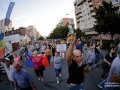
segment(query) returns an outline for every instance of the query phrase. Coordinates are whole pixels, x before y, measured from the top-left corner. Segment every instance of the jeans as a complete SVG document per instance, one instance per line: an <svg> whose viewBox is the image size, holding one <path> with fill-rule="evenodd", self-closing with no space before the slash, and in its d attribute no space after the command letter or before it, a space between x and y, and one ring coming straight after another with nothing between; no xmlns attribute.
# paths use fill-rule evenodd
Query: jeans
<svg viewBox="0 0 120 90"><path fill-rule="evenodd" d="M83 83L82 83L77 86L72 86L68 84L68 90L83 90Z"/></svg>
<svg viewBox="0 0 120 90"><path fill-rule="evenodd" d="M104 84L107 80L107 78L105 79L100 83L97 85L102 86L104 85Z"/></svg>
<svg viewBox="0 0 120 90"><path fill-rule="evenodd" d="M96 57L95 64L100 60L100 54L99 53L95 53Z"/></svg>
<svg viewBox="0 0 120 90"><path fill-rule="evenodd" d="M63 68L58 69L54 68L55 69L56 77L59 77L60 72L61 74L61 69Z"/></svg>

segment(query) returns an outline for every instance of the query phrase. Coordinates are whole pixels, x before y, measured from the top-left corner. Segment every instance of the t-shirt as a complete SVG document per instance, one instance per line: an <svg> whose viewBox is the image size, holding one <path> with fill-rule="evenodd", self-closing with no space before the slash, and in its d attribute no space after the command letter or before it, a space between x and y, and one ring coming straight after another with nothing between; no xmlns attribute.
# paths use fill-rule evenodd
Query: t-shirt
<svg viewBox="0 0 120 90"><path fill-rule="evenodd" d="M58 69L62 68L62 60L60 56L59 57L55 57L55 55L53 59L54 63L54 68Z"/></svg>
<svg viewBox="0 0 120 90"><path fill-rule="evenodd" d="M90 51L90 49L87 53L88 61L89 63L94 62L95 58L95 52L94 51Z"/></svg>
<svg viewBox="0 0 120 90"><path fill-rule="evenodd" d="M67 82L68 84L72 83L75 84L79 84L83 83L84 79L83 81L84 78L83 74L84 72L84 68L87 66L84 64L80 65L82 66L78 66L78 64L73 60L72 59L72 64L68 67L69 75Z"/></svg>
<svg viewBox="0 0 120 90"><path fill-rule="evenodd" d="M76 49L81 50L79 51L83 52L83 48L82 44L78 44L76 47Z"/></svg>
<svg viewBox="0 0 120 90"><path fill-rule="evenodd" d="M116 74L118 77L120 74L120 57L116 57L113 61L111 66L109 75L107 79L107 82L110 82L111 79L113 74Z"/></svg>
<svg viewBox="0 0 120 90"><path fill-rule="evenodd" d="M51 53L50 49L47 49L46 51L46 55L51 55Z"/></svg>

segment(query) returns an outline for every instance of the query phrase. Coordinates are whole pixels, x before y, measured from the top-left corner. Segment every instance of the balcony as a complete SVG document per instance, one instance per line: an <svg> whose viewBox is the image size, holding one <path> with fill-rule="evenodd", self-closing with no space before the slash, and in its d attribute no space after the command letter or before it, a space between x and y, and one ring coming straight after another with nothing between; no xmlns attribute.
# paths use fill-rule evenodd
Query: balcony
<svg viewBox="0 0 120 90"><path fill-rule="evenodd" d="M80 21L80 19L75 20L77 21L78 24Z"/></svg>
<svg viewBox="0 0 120 90"><path fill-rule="evenodd" d="M82 4L82 3L86 1L87 0L78 0L77 4L78 6Z"/></svg>
<svg viewBox="0 0 120 90"><path fill-rule="evenodd" d="M92 0L88 0L88 4L90 2L92 2Z"/></svg>
<svg viewBox="0 0 120 90"><path fill-rule="evenodd" d="M89 4L90 7L93 7L93 3L91 1Z"/></svg>
<svg viewBox="0 0 120 90"><path fill-rule="evenodd" d="M94 12L90 14L92 15L91 16L93 17L97 14Z"/></svg>
<svg viewBox="0 0 120 90"><path fill-rule="evenodd" d="M94 8L92 6L90 9L90 13L94 12Z"/></svg>
<svg viewBox="0 0 120 90"><path fill-rule="evenodd" d="M75 10L75 14L77 15L81 13L83 11L79 10Z"/></svg>
<svg viewBox="0 0 120 90"><path fill-rule="evenodd" d="M82 17L82 14L80 14L75 18L78 19Z"/></svg>

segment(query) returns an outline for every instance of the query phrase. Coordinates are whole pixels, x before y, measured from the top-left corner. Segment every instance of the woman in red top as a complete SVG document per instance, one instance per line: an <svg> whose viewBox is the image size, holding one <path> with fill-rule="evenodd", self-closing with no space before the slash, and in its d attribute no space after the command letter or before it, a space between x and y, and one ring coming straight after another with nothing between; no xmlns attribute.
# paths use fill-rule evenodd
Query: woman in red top
<svg viewBox="0 0 120 90"><path fill-rule="evenodd" d="M33 67L34 65L34 70L36 74L37 77L39 78L37 79L43 81L43 72L45 68L42 64L41 60L45 57L45 55L43 56L38 56L38 52L36 50L33 52L33 56L29 58L27 55L27 59L28 57L31 61L32 59Z"/></svg>

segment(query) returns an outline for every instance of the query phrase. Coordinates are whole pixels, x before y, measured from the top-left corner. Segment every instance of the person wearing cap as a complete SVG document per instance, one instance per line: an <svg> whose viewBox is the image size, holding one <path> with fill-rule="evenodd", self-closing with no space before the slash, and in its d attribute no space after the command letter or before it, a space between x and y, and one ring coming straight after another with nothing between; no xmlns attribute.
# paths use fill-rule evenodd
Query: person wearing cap
<svg viewBox="0 0 120 90"><path fill-rule="evenodd" d="M106 86L101 90L113 90L114 85L118 85L119 87L120 85L119 85L120 79L118 81L118 78L120 78L120 49L119 51L118 49L117 56L113 61L110 69L110 71L106 82ZM119 83L116 83L117 82ZM109 86L110 86L110 87L109 88Z"/></svg>
<svg viewBox="0 0 120 90"><path fill-rule="evenodd" d="M1 61L0 59L1 66L2 64L4 68L11 83L14 88L14 81L12 75L13 77L13 72L15 71L12 65L10 65L10 59L9 58L5 58L5 63L1 62ZM18 90L19 90L18 86L17 89Z"/></svg>

